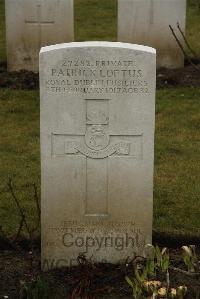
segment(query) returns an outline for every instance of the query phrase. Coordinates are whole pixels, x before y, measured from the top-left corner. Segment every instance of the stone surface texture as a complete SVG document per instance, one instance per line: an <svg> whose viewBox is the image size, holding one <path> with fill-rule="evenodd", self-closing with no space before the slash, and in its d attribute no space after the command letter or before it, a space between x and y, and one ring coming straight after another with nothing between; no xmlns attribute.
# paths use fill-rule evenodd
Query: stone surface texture
<svg viewBox="0 0 200 299"><path fill-rule="evenodd" d="M74 31L73 0L6 0L6 29L7 51L7 55L8 71L14 71L25 70L38 72L39 66L39 52L41 47L59 43L70 42L74 40Z"/></svg>
<svg viewBox="0 0 200 299"><path fill-rule="evenodd" d="M123 42L127 42L140 44L156 48L157 52L157 67L180 68L184 66L184 57L182 52L171 32L169 25L173 27L175 33L182 44L184 45L182 36L177 27L177 22L178 22L182 31L185 32L186 12L186 0L118 0L118 41Z"/></svg>
<svg viewBox="0 0 200 299"><path fill-rule="evenodd" d="M154 139L156 54L154 49L147 47L129 44L106 42L82 42L57 45L42 48L40 54L41 127L41 153L42 239L42 266L44 270L54 267L68 266L76 264L78 254L84 254L88 257L100 262L107 261L113 263L122 262L129 256L133 256L134 252L142 254L145 244L151 242L152 233Z"/></svg>

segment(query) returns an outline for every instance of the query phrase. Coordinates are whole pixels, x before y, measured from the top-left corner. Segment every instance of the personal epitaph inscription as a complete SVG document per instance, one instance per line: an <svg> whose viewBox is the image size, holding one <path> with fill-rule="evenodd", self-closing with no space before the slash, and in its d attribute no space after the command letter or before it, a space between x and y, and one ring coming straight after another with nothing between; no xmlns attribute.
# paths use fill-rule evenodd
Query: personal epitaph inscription
<svg viewBox="0 0 200 299"><path fill-rule="evenodd" d="M38 72L39 68L39 64L38 60L40 48L43 46L65 42L71 42L74 38L74 31L73 0L5 0L6 8L6 31L7 55L8 69L11 71L26 70Z"/></svg>
<svg viewBox="0 0 200 299"><path fill-rule="evenodd" d="M68 266L76 264L78 255L83 254L97 261L120 262L137 253L142 254L145 243L151 242L152 226L153 163L155 91L155 50L147 47L127 44L103 42L78 43L64 44L42 48L40 56L41 116L42 221L42 266L44 270L54 267Z"/></svg>

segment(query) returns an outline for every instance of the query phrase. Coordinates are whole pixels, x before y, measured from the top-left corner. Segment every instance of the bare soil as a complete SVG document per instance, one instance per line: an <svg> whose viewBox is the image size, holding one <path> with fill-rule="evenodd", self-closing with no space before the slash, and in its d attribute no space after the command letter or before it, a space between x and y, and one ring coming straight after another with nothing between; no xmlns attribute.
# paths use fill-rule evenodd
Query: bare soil
<svg viewBox="0 0 200 299"><path fill-rule="evenodd" d="M186 65L184 68L175 70L169 69L164 69L164 68L157 71L157 88L170 87L200 87L200 64L195 67L192 65Z"/></svg>
<svg viewBox="0 0 200 299"><path fill-rule="evenodd" d="M49 294L48 299L58 299L67 298L72 299L79 298L86 299L111 298L115 299L120 298L133 298L131 295L131 290L125 280L125 276L127 275L131 278L133 271L133 265L132 261L126 261L125 265L101 264L92 264L84 259L79 259L79 266L50 271L45 273L41 273L40 268L40 251L36 248L31 252L23 249L19 246L9 250L0 250L0 298L4 298L4 296L8 296L9 299L19 298L20 286L20 281L34 281L38 275L42 275L44 278L48 287ZM200 276L194 277L178 272L174 270L170 270L170 277L171 287L176 287L182 285L186 285L188 289L187 299L200 299ZM181 269L186 270L181 257L180 250L174 249L170 249L170 257L172 265ZM163 274L159 274L157 279L165 281Z"/></svg>

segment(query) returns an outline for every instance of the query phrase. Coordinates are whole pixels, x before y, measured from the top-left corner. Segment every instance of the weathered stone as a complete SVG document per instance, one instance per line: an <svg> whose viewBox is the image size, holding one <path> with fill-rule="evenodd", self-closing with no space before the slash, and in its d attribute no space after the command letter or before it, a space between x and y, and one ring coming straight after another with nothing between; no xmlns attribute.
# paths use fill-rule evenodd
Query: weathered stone
<svg viewBox="0 0 200 299"><path fill-rule="evenodd" d="M118 41L134 43L145 45L156 48L157 52L157 67L179 68L184 66L184 56L169 27L171 25L180 42L184 45L183 39L181 34L177 27L177 23L179 23L181 30L185 33L186 9L186 0L118 0Z"/></svg>
<svg viewBox="0 0 200 299"><path fill-rule="evenodd" d="M21 69L38 72L39 64L39 52L41 47L54 44L73 41L74 35L73 0L6 0L6 28L7 50L7 56L8 70L10 71L23 70Z"/></svg>
<svg viewBox="0 0 200 299"><path fill-rule="evenodd" d="M154 146L155 86L155 75L156 57L154 49L142 46L121 43L101 42L85 42L64 44L42 48L40 55L41 120L42 220L42 268L45 270L52 267L68 266L76 263L77 255L84 253L89 259L92 255L94 261L106 261L114 263L122 261L136 252L142 254L144 245L151 242L152 230L153 170Z"/></svg>

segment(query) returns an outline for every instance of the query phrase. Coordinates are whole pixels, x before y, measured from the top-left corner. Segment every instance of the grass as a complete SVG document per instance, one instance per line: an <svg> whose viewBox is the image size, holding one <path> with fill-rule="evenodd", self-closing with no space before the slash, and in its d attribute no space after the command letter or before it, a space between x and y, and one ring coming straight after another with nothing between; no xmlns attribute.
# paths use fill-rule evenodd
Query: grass
<svg viewBox="0 0 200 299"><path fill-rule="evenodd" d="M0 0L0 63L6 61L6 51L5 34L5 13L4 0Z"/></svg>
<svg viewBox="0 0 200 299"><path fill-rule="evenodd" d="M92 40L101 40L116 41L117 33L117 0L75 0L75 40L79 41Z"/></svg>
<svg viewBox="0 0 200 299"><path fill-rule="evenodd" d="M199 204L200 184L198 176L200 172L200 149L199 145L200 139L200 132L199 134L200 124L199 118L200 112L200 107L199 103L200 97L200 89L194 89L166 89L158 91L157 97L156 121L155 177L154 210L154 228L161 231L172 231L176 230L189 233L191 232L200 234L200 208Z"/></svg>
<svg viewBox="0 0 200 299"><path fill-rule="evenodd" d="M0 149L0 159L1 163L0 172L0 208L1 224L6 230L8 232L14 233L16 229L19 218L19 213L7 187L8 177L11 177L15 185L16 193L20 200L25 211L27 212L29 220L32 222L35 217L33 199L33 189L29 185L34 182L39 186L40 175L39 164L39 99L38 92L16 91L11 91L8 89L0 90L0 124L1 128Z"/></svg>
<svg viewBox="0 0 200 299"><path fill-rule="evenodd" d="M186 35L190 45L196 52L200 57L200 6L196 5L200 2L199 0L189 0L187 3L187 18Z"/></svg>
<svg viewBox="0 0 200 299"><path fill-rule="evenodd" d="M200 127L199 121L200 109L199 101L200 97L200 89L188 89L181 88L177 89L165 89L157 91L156 120L155 179L154 190L154 228L159 231L166 231L166 229L171 232L178 230L179 232L188 233L192 231L197 234L200 227L200 216L199 199L200 185L198 177L200 170L200 147L197 145L200 140L200 135L199 131ZM19 219L19 213L6 187L8 176L11 176L14 182L17 196L18 196L28 216L29 221L33 224L36 211L33 199L33 190L29 184L36 182L39 191L40 185L39 138L39 95L37 91L12 91L8 89L0 90L0 125L1 129L0 150L0 158L1 162L0 173L0 206L1 224L6 233L12 234L16 231Z"/></svg>

